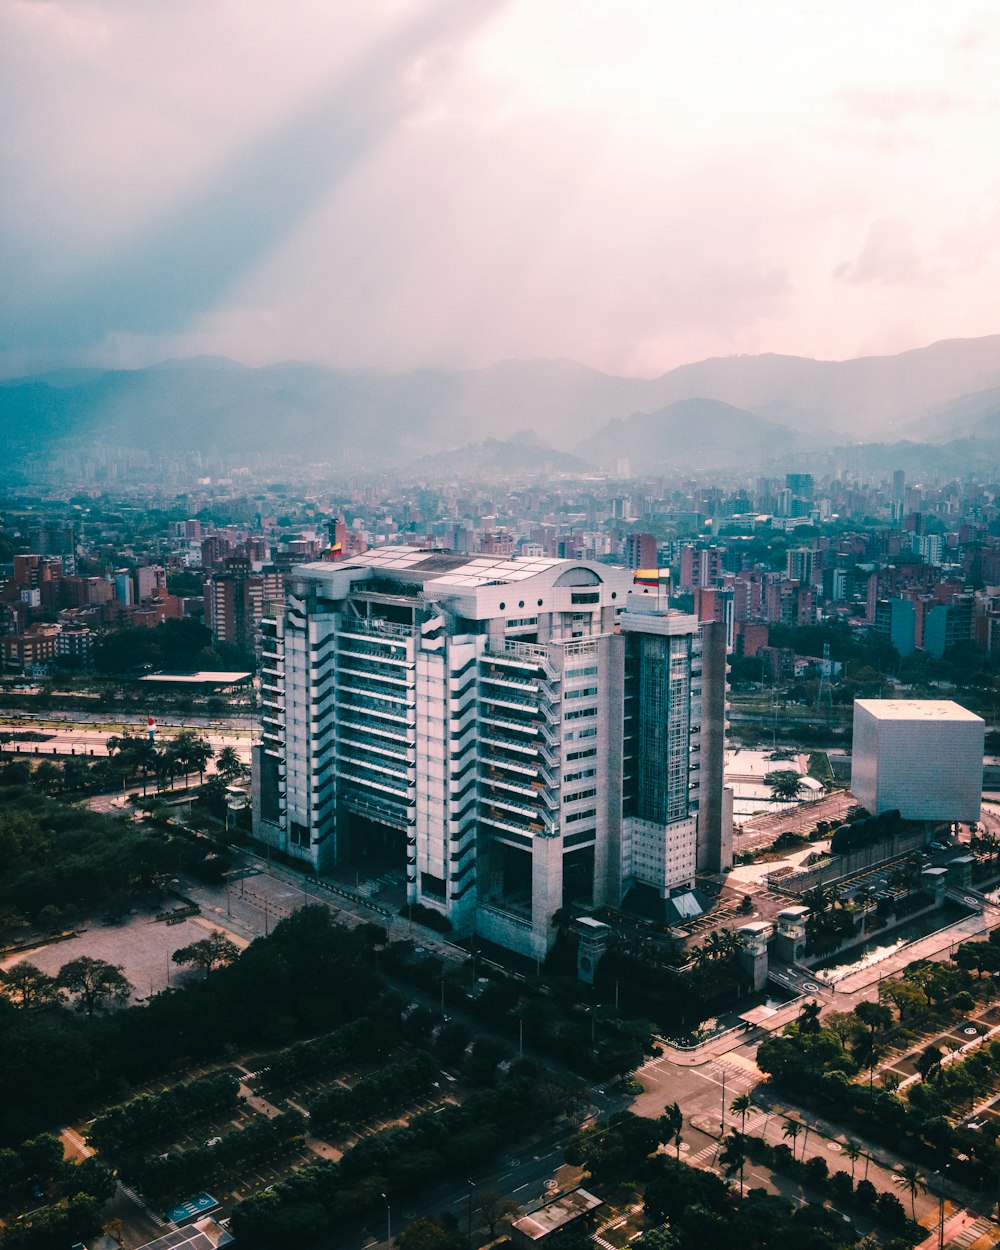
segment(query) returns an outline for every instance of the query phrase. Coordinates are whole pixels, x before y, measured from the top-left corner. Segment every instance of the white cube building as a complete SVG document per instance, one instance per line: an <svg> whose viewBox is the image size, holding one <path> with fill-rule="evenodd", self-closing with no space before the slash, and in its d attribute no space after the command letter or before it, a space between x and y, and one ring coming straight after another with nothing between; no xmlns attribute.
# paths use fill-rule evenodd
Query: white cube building
<svg viewBox="0 0 1000 1250"><path fill-rule="evenodd" d="M983 719L950 700L856 700L854 707L854 720L851 789L860 804L874 815L897 808L904 818L913 820L974 822L980 818L985 727Z"/></svg>

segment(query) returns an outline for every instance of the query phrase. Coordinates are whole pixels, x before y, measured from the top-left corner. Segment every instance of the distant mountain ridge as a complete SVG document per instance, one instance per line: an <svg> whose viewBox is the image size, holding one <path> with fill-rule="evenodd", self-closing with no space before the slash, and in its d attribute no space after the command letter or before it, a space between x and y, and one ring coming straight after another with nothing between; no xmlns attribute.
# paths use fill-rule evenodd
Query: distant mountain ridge
<svg viewBox="0 0 1000 1250"><path fill-rule="evenodd" d="M894 442L905 438L944 442L959 437L1000 443L1000 337L948 341L896 355L835 362L776 355L716 358L685 365L654 379L618 377L566 360L505 361L480 370L423 369L392 373L366 369L346 370L293 362L253 368L223 358L203 357L164 362L144 369L111 371L74 369L0 382L0 441L15 454L91 444L141 448L151 451L244 449L248 452L298 452L308 459L374 469L402 466L489 442L506 443L510 431L530 430L551 447L549 458L572 452L591 464L606 464L627 455L639 464L651 456L664 465L702 463L758 462L763 455L859 440ZM711 407L677 409L696 401ZM531 463L546 459L543 448Z"/></svg>
<svg viewBox="0 0 1000 1250"><path fill-rule="evenodd" d="M715 399L694 398L674 402L655 412L633 414L624 420L614 419L593 436L580 444L578 450L587 460L611 468L619 457L629 457L633 471L639 473L664 467L720 468L750 463L757 464L774 455L800 450L808 440L795 430Z"/></svg>

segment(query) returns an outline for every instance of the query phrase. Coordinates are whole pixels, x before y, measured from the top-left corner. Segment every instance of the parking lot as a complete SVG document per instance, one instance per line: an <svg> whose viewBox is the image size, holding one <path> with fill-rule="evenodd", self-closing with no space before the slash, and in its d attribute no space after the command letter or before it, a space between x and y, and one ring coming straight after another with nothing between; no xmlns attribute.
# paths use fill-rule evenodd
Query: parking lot
<svg viewBox="0 0 1000 1250"><path fill-rule="evenodd" d="M124 974L134 987L131 1002L140 1002L170 986L179 986L201 974L173 963L171 958L174 952L206 937L216 926L205 917L195 916L173 924L155 920L155 913L148 912L130 916L124 923L106 926L94 918L83 923L70 939L28 949L7 957L0 966L5 969L23 961L29 961L49 975L55 975L63 965L84 955L122 967ZM246 945L245 941L229 934L240 945Z"/></svg>

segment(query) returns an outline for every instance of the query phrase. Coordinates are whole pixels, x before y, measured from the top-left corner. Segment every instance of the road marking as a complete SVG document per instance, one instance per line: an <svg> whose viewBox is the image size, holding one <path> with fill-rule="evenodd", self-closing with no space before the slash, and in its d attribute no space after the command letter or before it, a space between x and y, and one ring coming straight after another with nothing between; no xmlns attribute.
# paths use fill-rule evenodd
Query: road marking
<svg viewBox="0 0 1000 1250"><path fill-rule="evenodd" d="M513 1192L518 1192L528 1187L529 1182L526 1182L520 1186L515 1188Z"/></svg>

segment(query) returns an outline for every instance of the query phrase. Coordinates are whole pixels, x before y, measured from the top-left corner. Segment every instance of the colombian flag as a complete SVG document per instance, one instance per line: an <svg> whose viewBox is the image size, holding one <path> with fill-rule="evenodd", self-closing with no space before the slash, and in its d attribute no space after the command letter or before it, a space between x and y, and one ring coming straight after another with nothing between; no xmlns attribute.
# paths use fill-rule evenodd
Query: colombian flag
<svg viewBox="0 0 1000 1250"><path fill-rule="evenodd" d="M336 541L323 551L321 557L324 560L331 561L341 559L343 552L343 546L340 541Z"/></svg>
<svg viewBox="0 0 1000 1250"><path fill-rule="evenodd" d="M633 585L651 587L658 587L669 583L670 577L670 568L656 569L639 569L634 572Z"/></svg>

